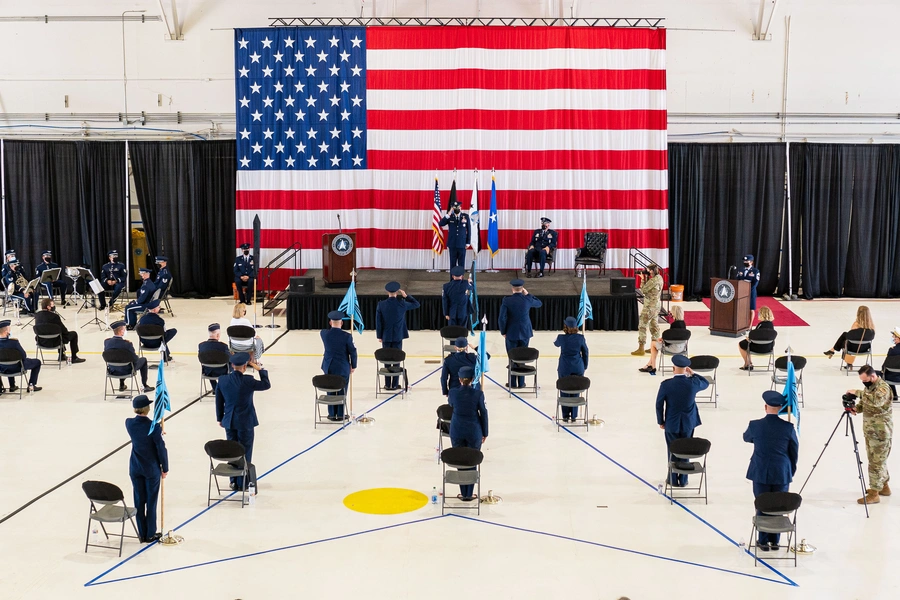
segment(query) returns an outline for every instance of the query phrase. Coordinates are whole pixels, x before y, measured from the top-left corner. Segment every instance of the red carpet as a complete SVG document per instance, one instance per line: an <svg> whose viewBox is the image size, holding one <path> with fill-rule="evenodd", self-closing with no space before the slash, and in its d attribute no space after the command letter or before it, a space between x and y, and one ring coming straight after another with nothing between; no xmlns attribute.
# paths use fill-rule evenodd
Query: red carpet
<svg viewBox="0 0 900 600"><path fill-rule="evenodd" d="M772 311L774 315L774 327L808 326L808 324L779 301L772 297L759 297L757 300L757 311L763 306L768 306ZM685 311L685 321L687 326L709 326L710 313L703 311ZM707 298L702 301L708 308L710 305L710 300ZM759 321L756 318L754 325Z"/></svg>

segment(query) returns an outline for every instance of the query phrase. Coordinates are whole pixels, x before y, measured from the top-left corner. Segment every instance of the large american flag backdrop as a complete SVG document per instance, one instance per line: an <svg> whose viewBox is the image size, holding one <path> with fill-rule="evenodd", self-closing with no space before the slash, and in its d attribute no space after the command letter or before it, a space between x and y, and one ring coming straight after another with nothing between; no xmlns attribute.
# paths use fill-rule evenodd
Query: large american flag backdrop
<svg viewBox="0 0 900 600"><path fill-rule="evenodd" d="M493 263L500 268L521 268L524 251L541 216L549 217L559 234L557 266L569 269L586 231L609 231L608 268L627 268L629 249L635 247L667 267L667 171L665 31L660 29L568 27L422 27L338 27L237 29L235 35L237 156L237 243L252 242L253 216L261 215L261 264L296 241L303 245L303 267L321 267L321 234L337 231L339 212L344 230L356 232L358 267L421 269L431 266L435 174L439 179L444 208L455 170L458 195L466 211L477 176L480 205L489 206L492 168L496 171L500 251ZM489 252L485 248L479 258L486 265Z"/></svg>

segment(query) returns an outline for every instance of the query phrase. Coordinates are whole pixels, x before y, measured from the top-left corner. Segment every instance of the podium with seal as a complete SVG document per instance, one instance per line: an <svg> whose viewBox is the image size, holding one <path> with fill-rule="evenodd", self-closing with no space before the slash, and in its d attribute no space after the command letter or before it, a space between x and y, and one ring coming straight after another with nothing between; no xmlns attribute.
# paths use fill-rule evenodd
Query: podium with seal
<svg viewBox="0 0 900 600"><path fill-rule="evenodd" d="M326 285L349 284L352 279L351 272L355 269L356 243L355 233L345 233L341 232L323 234L322 239L323 261L323 279Z"/></svg>
<svg viewBox="0 0 900 600"><path fill-rule="evenodd" d="M743 280L732 280L721 278L711 278L710 319L710 334L728 337L739 337L750 328L750 282Z"/></svg>

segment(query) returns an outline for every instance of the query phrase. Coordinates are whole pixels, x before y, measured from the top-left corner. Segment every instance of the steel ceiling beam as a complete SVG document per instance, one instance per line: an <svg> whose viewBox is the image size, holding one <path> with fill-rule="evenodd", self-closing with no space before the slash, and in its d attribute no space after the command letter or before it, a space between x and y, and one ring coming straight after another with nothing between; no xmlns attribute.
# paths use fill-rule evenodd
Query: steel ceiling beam
<svg viewBox="0 0 900 600"><path fill-rule="evenodd" d="M373 26L514 26L518 27L533 26L558 26L644 28L665 28L665 18L558 18L538 17L532 18L510 17L443 17L314 17L270 17L269 27L303 27L348 26L368 27Z"/></svg>

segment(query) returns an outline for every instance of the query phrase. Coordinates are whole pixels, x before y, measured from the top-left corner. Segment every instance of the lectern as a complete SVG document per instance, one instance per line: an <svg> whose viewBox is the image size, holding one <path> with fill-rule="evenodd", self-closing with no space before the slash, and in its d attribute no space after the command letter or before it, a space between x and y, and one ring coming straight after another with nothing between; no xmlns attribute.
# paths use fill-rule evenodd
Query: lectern
<svg viewBox="0 0 900 600"><path fill-rule="evenodd" d="M324 233L322 239L323 261L323 278L326 285L339 284L349 284L352 280L351 273L355 267L356 244L355 233L340 233Z"/></svg>
<svg viewBox="0 0 900 600"><path fill-rule="evenodd" d="M710 319L710 334L729 337L739 337L750 328L750 282L743 280L732 280L720 278L711 278Z"/></svg>

